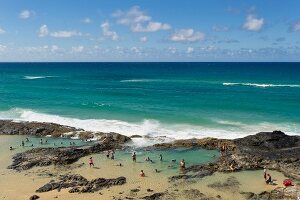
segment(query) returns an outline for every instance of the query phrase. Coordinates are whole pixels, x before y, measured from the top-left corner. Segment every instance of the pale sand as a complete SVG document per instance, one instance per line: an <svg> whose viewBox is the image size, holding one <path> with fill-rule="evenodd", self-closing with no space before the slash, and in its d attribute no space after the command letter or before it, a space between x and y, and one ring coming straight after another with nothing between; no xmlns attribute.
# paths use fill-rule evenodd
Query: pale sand
<svg viewBox="0 0 300 200"><path fill-rule="evenodd" d="M259 193L263 191L270 191L277 186L266 185L263 178L263 170L253 171L248 171L233 173L217 173L194 182L185 180L174 183L168 183L168 176L179 174L179 170L171 173L167 172L156 173L152 164L143 161L143 159L138 157L138 163L133 163L129 154L128 159L121 161L124 167L114 166L121 162L118 160L113 161L106 158L104 154L92 155L95 163L95 168L91 168L86 164L79 168L75 167L82 163L87 163L90 156L81 159L76 163L64 168L56 168L52 166L48 167L37 167L28 171L16 172L5 168L11 163L11 156L19 151L22 151L22 147L12 152L8 150L9 143L13 141L13 136L0 136L0 199L28 199L31 195L35 194L35 190L41 186L49 182L52 178L41 176L37 174L48 172L56 174L64 174L69 172L73 174L79 174L89 179L97 178L101 177L106 178L115 178L124 175L127 179L127 184L120 186L114 186L108 189L105 189L93 194L72 194L68 193L68 189L65 189L60 192L54 191L38 194L43 199L52 199L54 198L70 200L76 199L80 200L85 199L113 199L114 196L123 199L126 197L141 197L152 194L146 191L149 188L157 192L163 192L167 189L171 194L176 188L180 192L186 189L194 188L209 196L215 197L219 194L224 199L243 199L239 191ZM224 190L217 190L206 186L217 181L224 182L229 176L234 176L241 184L238 190L234 189ZM273 178L277 179L278 186L282 186L282 182L285 178L281 173L273 171L269 171ZM145 172L147 177L139 177L139 172L142 168ZM141 190L137 193L133 193L129 190L138 188ZM180 196L175 199L187 199L183 196ZM103 193L100 196L99 192Z"/></svg>

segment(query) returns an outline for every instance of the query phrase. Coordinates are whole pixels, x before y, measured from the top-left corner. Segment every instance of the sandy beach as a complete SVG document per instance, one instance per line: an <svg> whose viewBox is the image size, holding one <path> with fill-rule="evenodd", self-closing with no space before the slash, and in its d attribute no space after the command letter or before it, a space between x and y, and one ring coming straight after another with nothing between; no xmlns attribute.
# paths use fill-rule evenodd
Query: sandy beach
<svg viewBox="0 0 300 200"><path fill-rule="evenodd" d="M76 199L80 200L93 198L110 199L140 198L149 195L148 188L157 193L169 191L162 199L167 199L172 196L178 199L189 199L188 195L192 195L188 191L192 189L197 189L207 196L217 198L218 194L223 199L244 199L240 192L248 192L259 193L265 191L270 191L281 185L283 181L286 177L281 173L274 171L268 171L272 175L277 185L266 185L263 178L263 170L235 172L237 173L214 173L213 175L205 177L201 179L181 180L174 182L169 182L167 178L171 175L176 175L180 174L179 165L177 170L172 170L169 172L165 169L159 173L155 173L155 168L160 167L158 162L152 164L145 161L143 157L138 157L138 163L132 162L130 154L126 157L118 158L117 156L115 161L106 158L105 153L101 153L92 155L95 163L95 167L91 169L88 165L88 160L90 156L83 157L79 161L68 166L64 166L56 167L52 166L44 167L36 167L29 170L18 172L6 168L11 162L12 156L23 149L20 147L13 151L9 151L9 145L14 142L17 136L0 136L1 159L0 164L0 174L1 172L0 186L1 190L0 199L27 199L34 194L36 189L54 179L59 175L68 174L79 174L89 179L100 178L115 178L121 176L125 176L127 180L127 184L120 186L114 186L108 189L104 189L92 194L70 194L67 189L63 189L59 192L56 190L49 192L37 194L43 199L51 199L55 198L62 199ZM229 177L234 179L239 184L235 185L217 188L207 186L217 182L225 183ZM147 177L140 177L139 172L142 168ZM122 162L122 167L116 165ZM52 173L52 177L48 176Z"/></svg>

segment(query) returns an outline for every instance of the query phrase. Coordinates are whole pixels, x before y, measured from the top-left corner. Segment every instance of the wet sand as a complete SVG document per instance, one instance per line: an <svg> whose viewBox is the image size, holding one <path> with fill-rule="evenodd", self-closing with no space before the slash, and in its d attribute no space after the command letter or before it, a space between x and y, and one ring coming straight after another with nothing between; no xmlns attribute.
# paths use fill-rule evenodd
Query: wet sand
<svg viewBox="0 0 300 200"><path fill-rule="evenodd" d="M89 156L82 158L77 162L67 167L56 167L52 166L46 167L37 167L30 170L18 172L5 168L12 162L11 158L14 154L23 150L22 146L13 151L8 150L11 143L15 140L13 136L0 136L0 189L1 187L0 199L27 199L35 193L34 191L51 180L55 180L55 177L50 177L45 174L51 173L55 175L70 173L73 174L80 174L88 179L99 178L115 178L124 175L127 179L127 183L121 186L115 186L90 194L72 194L68 192L68 189L64 189L59 192L57 190L49 192L36 194L43 199L51 199L56 198L70 200L76 199L80 200L93 198L112 199L115 197L123 199L129 197L137 198L153 194L146 189L150 189L156 192L165 192L167 189L170 194L175 195L175 199L186 199L181 192L190 189L197 189L209 197L215 197L219 195L224 199L244 199L239 192L250 192L259 193L265 191L270 191L275 188L282 185L282 181L286 178L281 173L273 171L268 171L276 181L277 186L266 185L263 178L263 170L251 171L246 171L234 173L215 173L214 175L195 180L182 180L169 183L167 178L171 175L178 175L181 171L176 169L169 171L163 167L160 173L155 173L155 168L158 168L159 163L154 164L144 161L144 158L138 156L138 163L133 163L129 153L128 158L123 157L121 158L116 157L116 160L107 159L104 153L92 155L95 163L95 168L89 168L88 161ZM238 187L220 189L216 189L206 186L216 182L223 182L233 175L240 184ZM142 168L145 171L146 177L139 177L139 172ZM131 189L139 189L139 192L131 192ZM123 167L117 166L121 162ZM168 195L163 198L167 199Z"/></svg>

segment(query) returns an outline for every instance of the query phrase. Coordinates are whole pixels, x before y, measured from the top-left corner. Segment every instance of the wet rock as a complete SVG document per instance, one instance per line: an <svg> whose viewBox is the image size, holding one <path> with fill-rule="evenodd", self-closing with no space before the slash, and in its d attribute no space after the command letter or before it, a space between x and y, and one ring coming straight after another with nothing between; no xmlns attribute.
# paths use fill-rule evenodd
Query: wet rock
<svg viewBox="0 0 300 200"><path fill-rule="evenodd" d="M156 193L152 194L153 195L143 197L142 199L149 200L160 200L164 195L164 193Z"/></svg>
<svg viewBox="0 0 300 200"><path fill-rule="evenodd" d="M31 200L35 200L41 198L39 196L35 195L32 196L28 199Z"/></svg>
<svg viewBox="0 0 300 200"><path fill-rule="evenodd" d="M50 135L54 137L59 137L63 135L64 133L68 133L72 132L81 131L81 129L77 129L73 127L65 126L53 123L49 123L31 122L15 122L11 120L0 120L0 134L7 135L28 135L41 136L45 136Z"/></svg>
<svg viewBox="0 0 300 200"><path fill-rule="evenodd" d="M137 189L132 189L129 191L136 193L140 191L140 189L135 188Z"/></svg>
<svg viewBox="0 0 300 200"><path fill-rule="evenodd" d="M185 190L183 191L183 195L184 195L186 199L200 199L206 196L198 190L196 189L188 189L190 190Z"/></svg>
<svg viewBox="0 0 300 200"><path fill-rule="evenodd" d="M213 189L220 190L238 190L240 185L240 184L236 178L232 176L228 178L224 181L226 182L220 183L222 182L216 182L208 185L208 187L215 188Z"/></svg>
<svg viewBox="0 0 300 200"><path fill-rule="evenodd" d="M130 138L142 138L144 136L138 135L131 135Z"/></svg>
<svg viewBox="0 0 300 200"><path fill-rule="evenodd" d="M122 185L126 183L126 178L124 177L119 177L115 179L109 179L99 178L89 181L85 178L79 175L64 175L59 177L59 181L57 182L51 182L46 184L40 188L35 191L39 193L51 191L56 189L73 188L68 192L73 193L77 192L86 193L92 193L100 190L104 188L108 188L115 185ZM81 190L78 188L82 187L82 189Z"/></svg>

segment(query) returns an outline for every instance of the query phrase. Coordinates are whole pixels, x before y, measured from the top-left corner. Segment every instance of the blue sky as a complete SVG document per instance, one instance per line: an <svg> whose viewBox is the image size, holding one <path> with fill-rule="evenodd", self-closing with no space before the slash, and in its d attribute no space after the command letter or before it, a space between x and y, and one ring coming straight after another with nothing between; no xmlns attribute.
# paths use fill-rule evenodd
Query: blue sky
<svg viewBox="0 0 300 200"><path fill-rule="evenodd" d="M300 1L264 0L178 0L79 0L74 1L62 0L0 0L0 61L201 61L300 61Z"/></svg>

